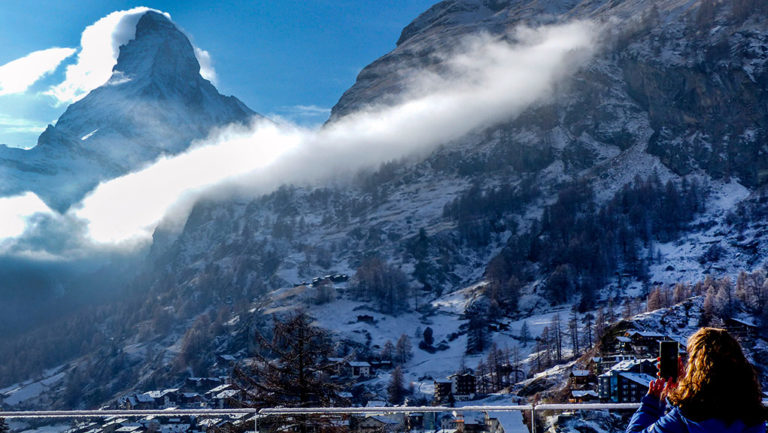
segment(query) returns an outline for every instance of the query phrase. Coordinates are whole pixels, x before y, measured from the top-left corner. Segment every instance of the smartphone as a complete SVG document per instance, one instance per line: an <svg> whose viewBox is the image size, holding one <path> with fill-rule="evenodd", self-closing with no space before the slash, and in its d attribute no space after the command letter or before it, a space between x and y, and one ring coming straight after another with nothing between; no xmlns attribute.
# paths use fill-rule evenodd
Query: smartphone
<svg viewBox="0 0 768 433"><path fill-rule="evenodd" d="M659 356L660 360L659 365L659 377L664 380L671 378L675 381L677 381L678 371L678 365L679 343L672 341L661 341L659 348Z"/></svg>

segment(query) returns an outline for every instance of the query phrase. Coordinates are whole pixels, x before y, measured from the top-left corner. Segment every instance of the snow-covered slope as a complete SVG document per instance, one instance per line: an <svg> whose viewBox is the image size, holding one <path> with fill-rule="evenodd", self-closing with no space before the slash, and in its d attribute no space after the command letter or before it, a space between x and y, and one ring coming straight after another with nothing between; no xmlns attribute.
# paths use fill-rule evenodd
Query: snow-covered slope
<svg viewBox="0 0 768 433"><path fill-rule="evenodd" d="M625 244L600 252L613 262L588 309L609 304L614 310L643 301L653 285L702 280L706 273L736 274L740 269L757 269L765 263L768 245L761 219L768 201L760 199L768 163L763 146L768 117L766 90L768 39L763 8L738 9L749 2L717 3L693 0L625 1L577 0L449 0L437 4L404 29L395 50L366 67L334 108L331 123L367 105L396 99L411 69L440 69L440 52L464 35L483 31L504 39L516 26L590 19L605 24L600 54L560 86L552 97L514 118L446 144L425 158L389 162L352 180L307 187L286 186L262 198L207 199L196 204L180 234L157 229L151 254L134 285L143 299L115 309L131 320L94 327L93 334L123 342L125 353L144 346L163 353L150 360L137 359L131 371L147 382L156 373L167 379L183 344L185 330L198 318L218 315L224 322L248 317L240 310L262 305L249 313L262 319L303 304L320 323L344 339L374 346L420 327L432 326L438 342L445 340L449 348L435 355L420 352L407 366L407 377L428 389L429 379L455 371L467 346L467 324L474 304L498 310L492 340L501 346L520 346L519 334L524 321L535 338L560 312L563 320L577 297L568 292L565 304L547 297L547 285L559 264L565 266L560 278L588 286L566 270L580 250L546 262L530 248L514 266L528 268L527 278L501 281L502 288L515 287L513 304L493 305L488 268L527 238L527 247L556 237L544 228L551 204L568 199L569 187L587 184L594 193L579 213L593 222L609 213L603 206L622 208L621 195L635 179L652 179L660 185L697 181L701 188L699 211L662 237L649 219L645 243L624 233ZM151 58L164 49L154 42L143 45L137 29L137 39L123 48L112 84L92 93L94 107L113 100L110 92L125 91L130 95L172 94L186 103L208 94L206 83L190 88L172 72L196 64L190 55L157 65ZM350 296L317 306L300 283L335 272L353 274L372 255L406 276L400 310L384 313L376 302ZM145 155L140 139L95 120L86 123L77 103L47 135L89 155L66 167L113 155L94 144L125 133L134 155ZM179 150L164 139L166 130L148 125L147 139L154 143L147 154ZM211 336L210 348L247 352L249 343L224 335ZM612 215L638 219L651 210L642 201L633 209L616 210ZM168 26L161 18L149 15L142 25L155 32ZM51 166L29 160L26 170L46 172ZM124 79L141 71L165 83L159 88L154 79ZM374 323L357 321L358 310L373 316ZM648 272L638 272L632 265L642 261ZM119 104L127 118L134 106ZM520 353L524 357L534 350L530 342ZM62 146L50 146L49 156L62 151ZM738 210L748 201L755 210ZM599 231L597 238L618 235Z"/></svg>
<svg viewBox="0 0 768 433"><path fill-rule="evenodd" d="M123 45L109 81L69 107L63 115L41 135L36 146L28 150L0 146L0 195L12 195L27 191L33 191L52 207L62 211L79 199L100 181L118 176L135 169L163 154L175 154L187 148L192 140L204 137L215 127L235 122L245 123L255 114L236 98L221 96L211 83L200 76L200 68L189 40L174 24L161 14L149 10L138 20L134 39Z"/></svg>

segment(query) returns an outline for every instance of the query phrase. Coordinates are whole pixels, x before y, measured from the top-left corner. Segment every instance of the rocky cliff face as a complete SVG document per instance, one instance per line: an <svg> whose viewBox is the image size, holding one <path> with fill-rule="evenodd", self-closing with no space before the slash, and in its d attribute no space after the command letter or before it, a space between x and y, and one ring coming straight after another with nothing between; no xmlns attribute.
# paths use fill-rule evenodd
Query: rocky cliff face
<svg viewBox="0 0 768 433"><path fill-rule="evenodd" d="M164 154L174 154L186 149L192 140L205 137L212 128L235 122L247 122L254 113L236 98L221 96L211 83L200 76L200 68L188 39L163 15L151 11L144 14L137 23L135 38L120 48L118 60L109 81L69 107L54 126L50 126L39 138L37 146L29 150L11 149L0 145L0 195L11 195L31 190L56 209L64 210L101 181L124 174Z"/></svg>
<svg viewBox="0 0 768 433"><path fill-rule="evenodd" d="M433 54L467 33L482 31L501 36L516 26L587 19L608 23L604 33L602 54L576 79L577 85L570 93L576 100L561 97L543 110L562 113L570 105L577 105L571 116L559 117L556 126L570 131L569 145L577 143L585 125L592 140L625 148L635 144L647 145L647 152L658 157L680 176L701 170L716 178L735 177L750 187L762 186L768 179L766 151L762 144L766 129L766 63L768 48L763 20L766 7L754 1L741 1L727 4L708 1L685 2L670 0L652 2L624 1L506 1L450 0L437 4L404 29L396 49L364 68L353 87L344 94L332 111L332 119L343 116L366 104L386 102L402 89L403 69L428 67L438 69L440 60ZM650 134L633 135L634 122L624 122L622 129L606 134L606 121L628 119L615 111L618 98L648 123ZM549 117L525 116L525 126L541 126L543 131L552 131ZM538 136L537 141L546 143L546 137Z"/></svg>

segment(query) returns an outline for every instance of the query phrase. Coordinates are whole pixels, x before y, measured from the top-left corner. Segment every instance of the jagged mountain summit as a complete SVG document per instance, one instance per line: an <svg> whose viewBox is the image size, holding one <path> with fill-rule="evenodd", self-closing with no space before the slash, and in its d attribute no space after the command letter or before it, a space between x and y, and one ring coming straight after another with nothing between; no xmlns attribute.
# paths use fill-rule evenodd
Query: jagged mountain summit
<svg viewBox="0 0 768 433"><path fill-rule="evenodd" d="M235 97L221 95L210 82L200 75L200 66L195 56L193 47L185 35L166 16L149 10L138 20L134 39L122 46L110 80L67 108L54 126L50 125L39 138L36 146L28 150L0 146L0 195L12 195L32 190L52 208L63 211L101 181L124 174L164 154L174 154L186 149L193 140L203 138L215 127L237 122L246 123L255 113Z"/></svg>

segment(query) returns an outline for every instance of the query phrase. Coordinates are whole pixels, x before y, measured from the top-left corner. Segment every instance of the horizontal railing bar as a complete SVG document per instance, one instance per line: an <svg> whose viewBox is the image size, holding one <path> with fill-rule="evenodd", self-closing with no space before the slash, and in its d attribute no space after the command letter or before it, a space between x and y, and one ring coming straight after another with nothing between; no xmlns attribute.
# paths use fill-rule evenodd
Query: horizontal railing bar
<svg viewBox="0 0 768 433"><path fill-rule="evenodd" d="M263 415L284 415L307 414L343 414L347 413L364 414L410 413L417 412L444 412L461 411L492 412L515 411L523 411L532 409L532 405L508 405L504 406L464 406L460 407L428 406L388 407L368 407L364 408L354 407L328 408L265 408L258 412Z"/></svg>
<svg viewBox="0 0 768 433"><path fill-rule="evenodd" d="M502 412L538 410L594 410L617 409L635 409L639 407L640 403L582 403L578 404L553 404L525 405L482 405L457 407L437 406L377 407L344 407L324 408L320 407L300 408L276 408L208 409L145 410L85 410L63 411L0 411L0 418L96 418L119 417L170 416L217 416L240 415L312 415L335 414L382 414L428 412Z"/></svg>
<svg viewBox="0 0 768 433"><path fill-rule="evenodd" d="M0 418L95 418L120 417L169 416L216 416L257 414L259 409L253 408L246 408L242 409L192 409L186 410L182 409L176 410L84 410L62 411L0 411Z"/></svg>
<svg viewBox="0 0 768 433"><path fill-rule="evenodd" d="M437 406L365 407L341 407L277 408L203 409L166 409L144 410L83 410L61 411L0 411L0 418L14 419L29 418L101 418L116 417L135 418L149 416L198 416L203 417L241 415L256 415L260 417L271 415L312 415L335 414L383 414L429 412L493 412L559 410L632 410L640 407L640 403L575 403L565 404L553 403L555 404L519 405L482 405L457 407ZM764 400L763 404L768 404L768 400Z"/></svg>
<svg viewBox="0 0 768 433"><path fill-rule="evenodd" d="M591 410L620 409L636 409L640 407L641 403L581 403L577 404L539 404L534 406L537 411L542 410Z"/></svg>

